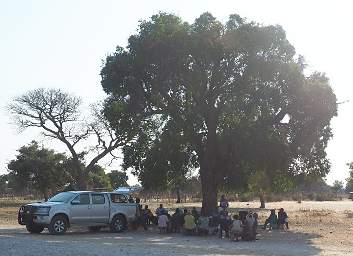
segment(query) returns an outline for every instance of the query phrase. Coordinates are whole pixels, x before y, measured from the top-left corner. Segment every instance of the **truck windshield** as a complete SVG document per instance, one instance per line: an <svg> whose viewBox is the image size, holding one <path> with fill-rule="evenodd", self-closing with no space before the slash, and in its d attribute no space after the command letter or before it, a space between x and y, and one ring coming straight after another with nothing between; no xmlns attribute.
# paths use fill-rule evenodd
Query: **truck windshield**
<svg viewBox="0 0 353 256"><path fill-rule="evenodd" d="M66 203L67 202L73 197L74 193L68 192L63 192L61 193L60 193L54 196L47 201L52 202L62 202Z"/></svg>

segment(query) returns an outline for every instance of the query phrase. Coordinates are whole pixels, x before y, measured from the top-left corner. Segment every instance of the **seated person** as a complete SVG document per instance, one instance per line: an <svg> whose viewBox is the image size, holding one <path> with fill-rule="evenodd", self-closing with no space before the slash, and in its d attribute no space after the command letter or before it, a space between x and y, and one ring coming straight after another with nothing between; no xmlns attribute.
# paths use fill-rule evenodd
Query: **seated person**
<svg viewBox="0 0 353 256"><path fill-rule="evenodd" d="M205 216L203 216L201 215L198 220L198 224L197 228L199 236L200 235L208 235L209 231L209 217Z"/></svg>
<svg viewBox="0 0 353 256"><path fill-rule="evenodd" d="M211 234L217 234L218 230L219 222L219 213L216 209L212 215L209 220L209 225L210 229L209 229Z"/></svg>
<svg viewBox="0 0 353 256"><path fill-rule="evenodd" d="M284 229L284 225L288 230L289 228L288 220L288 216L287 213L283 210L285 209L281 208L278 213L278 221L279 227L280 229Z"/></svg>
<svg viewBox="0 0 353 256"><path fill-rule="evenodd" d="M193 215L188 211L187 212L187 213L184 218L184 229L186 234L192 234L194 233L196 228L195 219Z"/></svg>
<svg viewBox="0 0 353 256"><path fill-rule="evenodd" d="M267 218L263 227L263 229L266 229L268 224L269 224L269 229L272 229L277 228L278 224L278 219L274 209L272 209L269 217Z"/></svg>
<svg viewBox="0 0 353 256"><path fill-rule="evenodd" d="M231 229L231 233L230 237L231 241L235 241L234 240L238 242L239 241L239 237L241 237L243 230L242 224L240 220L238 215L234 215Z"/></svg>
<svg viewBox="0 0 353 256"><path fill-rule="evenodd" d="M160 234L165 233L167 232L168 222L168 218L166 214L160 214L158 217L158 229L159 227Z"/></svg>
<svg viewBox="0 0 353 256"><path fill-rule="evenodd" d="M182 215L179 208L176 208L176 209L171 218L171 232L181 233L180 232L181 228L183 225L183 213Z"/></svg>
<svg viewBox="0 0 353 256"><path fill-rule="evenodd" d="M255 219L252 214L253 213L250 213L246 216L244 228L242 235L242 239L246 241L252 241L256 240L255 220Z"/></svg>

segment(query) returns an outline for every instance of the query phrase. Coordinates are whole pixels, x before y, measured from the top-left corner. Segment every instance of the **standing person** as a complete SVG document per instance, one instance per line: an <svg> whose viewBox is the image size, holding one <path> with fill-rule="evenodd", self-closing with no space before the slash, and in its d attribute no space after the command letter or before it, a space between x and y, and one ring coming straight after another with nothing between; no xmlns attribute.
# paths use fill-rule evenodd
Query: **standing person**
<svg viewBox="0 0 353 256"><path fill-rule="evenodd" d="M166 214L164 213L163 213L158 216L158 225L160 233L160 234L165 233L167 232L168 222L168 218Z"/></svg>
<svg viewBox="0 0 353 256"><path fill-rule="evenodd" d="M237 242L239 241L239 237L241 237L243 230L242 224L240 220L238 215L233 215L233 219L231 231L231 235L230 237L233 242L235 238L236 243Z"/></svg>
<svg viewBox="0 0 353 256"><path fill-rule="evenodd" d="M188 211L187 211L185 216L184 219L184 225L185 233L188 234L193 234L195 233L196 225L194 216Z"/></svg>
<svg viewBox="0 0 353 256"><path fill-rule="evenodd" d="M224 193L221 197L219 207L220 207L224 210L226 210L229 206L228 200L226 199Z"/></svg>
<svg viewBox="0 0 353 256"><path fill-rule="evenodd" d="M279 228L284 229L284 224L288 230L289 228L288 220L288 216L287 213L283 210L285 209L281 208L280 209L278 213L278 218Z"/></svg>
<svg viewBox="0 0 353 256"><path fill-rule="evenodd" d="M154 217L152 212L151 211L148 207L148 205L145 205L145 207L143 213L146 219L147 224L155 223L155 221L153 220L153 216Z"/></svg>
<svg viewBox="0 0 353 256"><path fill-rule="evenodd" d="M223 210L220 214L220 221L219 219L220 227L220 237L222 240L223 236L223 230L225 233L225 237L228 238L229 238L229 232L230 228L231 220L228 215L228 212L225 210Z"/></svg>
<svg viewBox="0 0 353 256"><path fill-rule="evenodd" d="M160 215L165 214L166 210L163 206L163 204L161 204L160 203L159 208L157 208L155 212L157 216L158 218L159 216Z"/></svg>

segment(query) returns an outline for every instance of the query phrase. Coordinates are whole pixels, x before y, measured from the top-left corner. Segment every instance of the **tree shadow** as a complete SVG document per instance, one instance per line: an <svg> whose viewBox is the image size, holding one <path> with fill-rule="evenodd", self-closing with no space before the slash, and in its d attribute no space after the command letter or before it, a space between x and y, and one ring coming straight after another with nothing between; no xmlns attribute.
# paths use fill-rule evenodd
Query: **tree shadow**
<svg viewBox="0 0 353 256"><path fill-rule="evenodd" d="M312 240L319 237L318 235L291 231L278 231L280 230L267 231L259 230L258 240L251 242L239 241L241 242L232 242L227 239L220 239L216 236L198 237L200 236L187 236L180 234L158 234L157 228L153 227L147 231L141 230L133 231L129 231L122 233L111 233L107 230L95 233L91 233L83 228L74 228L64 235L60 236L49 235L47 231L40 234L28 234L25 229L4 229L0 230L0 243L2 239L22 239L36 243L44 243L48 246L55 248L67 247L80 254L80 249L90 250L90 248L101 255L116 255L117 250L133 255L146 254L157 255L261 255L303 255L312 256L320 254L321 249L315 246Z"/></svg>

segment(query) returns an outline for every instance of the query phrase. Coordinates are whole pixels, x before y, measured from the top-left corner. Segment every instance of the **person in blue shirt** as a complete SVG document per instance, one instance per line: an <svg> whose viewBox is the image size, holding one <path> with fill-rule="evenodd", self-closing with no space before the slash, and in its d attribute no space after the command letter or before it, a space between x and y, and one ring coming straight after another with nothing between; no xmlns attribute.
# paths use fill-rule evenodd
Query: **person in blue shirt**
<svg viewBox="0 0 353 256"><path fill-rule="evenodd" d="M276 213L274 209L272 209L269 217L267 218L263 227L263 229L266 229L268 224L270 229L277 228L278 224L278 219Z"/></svg>

